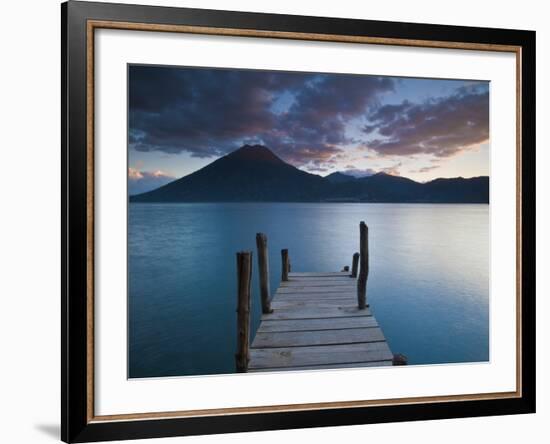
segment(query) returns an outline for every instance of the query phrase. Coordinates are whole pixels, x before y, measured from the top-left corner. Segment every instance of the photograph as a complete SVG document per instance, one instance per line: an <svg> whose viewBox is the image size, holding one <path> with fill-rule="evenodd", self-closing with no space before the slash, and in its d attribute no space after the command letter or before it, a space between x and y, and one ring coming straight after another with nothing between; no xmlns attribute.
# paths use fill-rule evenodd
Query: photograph
<svg viewBox="0 0 550 444"><path fill-rule="evenodd" d="M402 365L427 366L490 362L491 203L490 196L492 147L490 133L491 82L485 79L424 78L381 75L373 74L282 71L195 66L127 64L127 242L128 379L220 375L248 372L320 371Z"/></svg>
<svg viewBox="0 0 550 444"><path fill-rule="evenodd" d="M460 7L449 18L430 7L414 6L415 14L376 13L377 4L355 16L345 8L292 10L204 9L174 5L120 4L71 0L61 5L61 197L61 307L61 439L65 442L87 442L267 431L325 428L340 426L368 427L371 439L403 440L393 428L411 421L426 421L417 438L442 435L434 427L473 421L475 417L518 416L537 411L536 272L536 71L537 39L534 16L514 10L509 22L486 11ZM18 171L29 164L29 158L9 165ZM464 442L472 438L455 432L446 434ZM460 425L474 437L484 435Z"/></svg>

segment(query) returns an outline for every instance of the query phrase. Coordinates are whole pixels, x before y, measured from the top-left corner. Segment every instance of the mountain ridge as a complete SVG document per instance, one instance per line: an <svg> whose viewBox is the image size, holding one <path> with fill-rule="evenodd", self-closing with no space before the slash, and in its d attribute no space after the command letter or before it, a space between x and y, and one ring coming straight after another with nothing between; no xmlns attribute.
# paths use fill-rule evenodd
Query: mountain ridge
<svg viewBox="0 0 550 444"><path fill-rule="evenodd" d="M381 173L359 178L339 172L324 177L303 171L283 161L268 148L261 145L245 145L240 148L216 160L195 172L148 192L130 196L130 202L376 202L409 203L489 203L489 178L485 176L470 178L438 178L424 184L404 177Z"/></svg>

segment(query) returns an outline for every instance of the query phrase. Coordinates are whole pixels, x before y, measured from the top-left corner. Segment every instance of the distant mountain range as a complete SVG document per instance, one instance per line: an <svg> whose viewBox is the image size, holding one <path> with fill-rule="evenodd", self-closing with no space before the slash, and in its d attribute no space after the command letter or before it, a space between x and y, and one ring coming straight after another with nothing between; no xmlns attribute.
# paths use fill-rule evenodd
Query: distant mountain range
<svg viewBox="0 0 550 444"><path fill-rule="evenodd" d="M436 179L426 183L420 183L403 177L380 173L371 176L359 178L338 172L323 177L303 171L283 161L267 148L260 145L246 145L195 172L151 191L129 197L131 202L374 202L415 203L489 203L489 177Z"/></svg>

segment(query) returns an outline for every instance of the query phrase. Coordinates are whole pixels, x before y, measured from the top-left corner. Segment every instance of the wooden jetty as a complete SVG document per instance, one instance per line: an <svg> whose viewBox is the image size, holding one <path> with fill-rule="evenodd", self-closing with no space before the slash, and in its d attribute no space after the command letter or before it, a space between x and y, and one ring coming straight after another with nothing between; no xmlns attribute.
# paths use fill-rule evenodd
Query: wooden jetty
<svg viewBox="0 0 550 444"><path fill-rule="evenodd" d="M280 285L272 299L269 290L269 270L266 235L259 233L257 237L258 262L262 308L261 323L250 344L250 285L252 265L252 252L237 253L239 291L238 296L238 348L236 356L237 372L261 372L400 365L405 363L403 355L393 355L378 323L372 314L366 301L366 289L368 274L368 229L365 223L360 223L360 252L353 255L351 272L347 266L341 272L290 272L289 250L281 250L282 272Z"/></svg>

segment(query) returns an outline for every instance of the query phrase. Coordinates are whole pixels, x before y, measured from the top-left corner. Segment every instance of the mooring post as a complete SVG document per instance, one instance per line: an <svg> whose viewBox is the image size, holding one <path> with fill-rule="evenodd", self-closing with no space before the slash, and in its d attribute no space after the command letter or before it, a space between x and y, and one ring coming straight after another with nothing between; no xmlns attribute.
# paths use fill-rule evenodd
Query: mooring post
<svg viewBox="0 0 550 444"><path fill-rule="evenodd" d="M393 357L392 364L393 366L408 365L408 357L402 354L394 354Z"/></svg>
<svg viewBox="0 0 550 444"><path fill-rule="evenodd" d="M273 312L270 305L271 296L270 295L269 272L269 265L268 254L267 239L266 235L262 233L256 233L256 239L258 258L259 279L262 309L262 314L268 314Z"/></svg>
<svg viewBox="0 0 550 444"><path fill-rule="evenodd" d="M282 249L281 251L282 265L282 281L288 281L288 275L290 267L288 252L288 249Z"/></svg>
<svg viewBox="0 0 550 444"><path fill-rule="evenodd" d="M236 360L236 371L239 373L247 372L249 359L250 329L251 284L252 266L252 252L249 251L237 252L237 272L238 292L237 315L237 352L235 356Z"/></svg>
<svg viewBox="0 0 550 444"><path fill-rule="evenodd" d="M360 268L357 283L357 293L359 309L364 309L367 307L366 300L366 291L369 268L368 243L368 228L364 221L360 221L360 245L359 264Z"/></svg>
<svg viewBox="0 0 550 444"><path fill-rule="evenodd" d="M360 254L357 251L355 254L354 252L352 263L352 269L351 276L352 278L356 278L357 276L359 261Z"/></svg>

